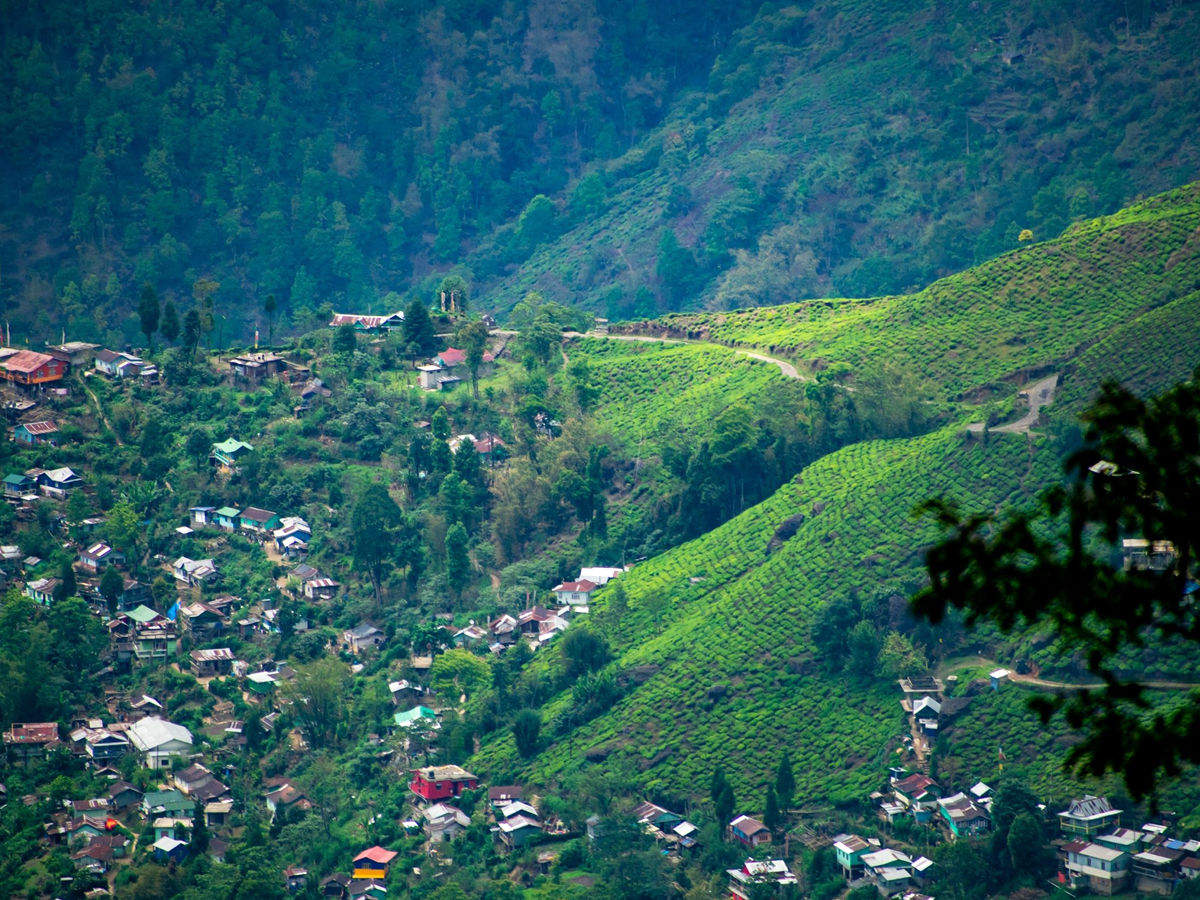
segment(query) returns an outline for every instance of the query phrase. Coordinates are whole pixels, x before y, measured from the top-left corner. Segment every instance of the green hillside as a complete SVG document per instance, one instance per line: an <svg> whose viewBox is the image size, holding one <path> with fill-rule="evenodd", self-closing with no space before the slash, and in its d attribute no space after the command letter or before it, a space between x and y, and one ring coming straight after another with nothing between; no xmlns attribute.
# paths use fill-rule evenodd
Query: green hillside
<svg viewBox="0 0 1200 900"><path fill-rule="evenodd" d="M1067 362L1085 347L1150 310L1166 306L1194 291L1200 282L1200 185L1193 184L1107 217L1074 226L1059 239L1019 250L935 283L917 294L858 301L813 301L725 313L668 316L655 322L630 326L631 330L695 337L736 346L759 347L787 357L814 372L832 363L844 363L857 371L885 360L920 373L940 400L960 395L1024 372ZM1139 366L1155 366L1157 352L1140 354ZM1130 354L1146 349L1140 343L1129 348ZM1111 375L1126 371L1114 364Z"/></svg>
<svg viewBox="0 0 1200 900"><path fill-rule="evenodd" d="M848 601L882 640L891 630L904 633L936 658L965 642L1011 659L1033 655L1045 672L1060 666L1050 647L987 633L931 632L906 621L902 601L921 580L920 549L938 536L929 523L912 518L913 506L936 495L981 512L1024 503L1059 476L1061 454L1084 403L1103 379L1125 375L1138 390L1156 390L1188 375L1200 360L1196 284L1200 270L1200 190L1192 185L935 284L918 295L858 303L811 303L723 315L675 317L646 324L648 334L694 335L849 365L851 372L885 363L918 365L956 420L923 436L854 444L814 462L771 497L702 537L641 563L620 580L628 599L613 612L611 587L597 601L597 629L615 649L612 671L624 674L629 690L613 707L580 724L586 692L567 691L542 709L549 745L528 764L517 759L510 737L486 743L476 762L487 770L513 771L544 781L568 777L599 762L670 793L697 795L718 763L754 803L785 746L796 764L798 796L815 800L860 798L876 784L902 733L896 685L875 667L830 666L830 646L819 646L815 626ZM689 358L736 402L770 406L770 397L805 384L707 346L592 341L573 343L570 354L589 353L594 371L608 373L596 414L630 441L677 417L689 421L715 406L699 380L674 367ZM996 776L998 747L1030 783L1055 796L1079 787L1059 771L1061 750L1071 742L1061 723L1047 731L1009 695L976 697L948 737L945 754L954 779ZM962 427L985 410L1011 411L1010 401L975 409L960 399L994 383L1023 381L1030 371L1056 371L1062 376L1060 402L1048 409L1042 437L1005 434L969 438ZM1149 671L1194 677L1194 659L1164 652L1148 662ZM937 354L944 329L920 324L955 323L962 354ZM1023 328L1038 338L997 354Z"/></svg>
<svg viewBox="0 0 1200 900"><path fill-rule="evenodd" d="M769 500L701 538L637 566L623 581L629 596L629 615L604 631L619 649L618 668L653 667L653 675L605 715L559 740L536 760L534 774L544 777L577 768L587 753L632 762L645 778L681 792L705 782L716 764L723 763L741 790L755 789L772 769L783 746L790 748L797 767L798 796L857 796L872 790L901 727L898 690L869 671L824 678L809 631L830 600L846 596L868 601L906 595L919 580L918 548L936 537L936 530L911 518L911 508L926 496L941 495L980 510L1024 500L1053 474L1056 460L1047 446L1032 453L1021 439L965 444L954 427L921 438L856 445L819 461ZM799 530L772 553L769 546L779 526L797 514L805 516ZM480 760L490 768L512 748L502 743L485 749ZM570 697L545 710L551 723Z"/></svg>

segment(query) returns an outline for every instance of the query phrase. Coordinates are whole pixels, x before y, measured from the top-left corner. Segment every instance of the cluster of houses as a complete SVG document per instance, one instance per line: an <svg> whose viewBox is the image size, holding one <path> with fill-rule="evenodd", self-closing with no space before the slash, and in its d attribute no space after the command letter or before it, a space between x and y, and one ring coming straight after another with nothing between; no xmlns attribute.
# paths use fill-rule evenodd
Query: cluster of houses
<svg viewBox="0 0 1200 900"><path fill-rule="evenodd" d="M301 558L307 554L313 531L307 520L297 516L281 516L276 512L251 506L240 510L229 506L218 507L198 506L189 509L189 525L176 530L183 534L190 534L196 530L212 528L231 533L236 532L260 541L272 541L281 555L293 559ZM238 452L226 446L232 442L223 442L213 446L213 457L222 452ZM252 450L249 445L241 444L241 448Z"/></svg>
<svg viewBox="0 0 1200 900"><path fill-rule="evenodd" d="M933 881L935 874L934 863L923 855L913 858L904 852L884 846L876 839L867 840L855 834L841 834L832 839L838 865L847 881L855 887L873 883L883 896L911 896Z"/></svg>
<svg viewBox="0 0 1200 900"><path fill-rule="evenodd" d="M568 628L571 620L576 616L589 613L590 597L596 590L624 572L625 568L605 567L582 568L578 580L560 583L551 588L557 603L556 609L552 610L536 605L515 615L506 613L489 622L486 634L476 626L469 635L465 628L454 634L455 643L480 639L488 637L491 652L499 653L523 639L535 650Z"/></svg>
<svg viewBox="0 0 1200 900"><path fill-rule="evenodd" d="M160 373L155 365L133 354L105 349L98 349L95 353L93 365L95 371L111 378L123 381L134 381L149 385L158 384L160 379Z"/></svg>
<svg viewBox="0 0 1200 900"><path fill-rule="evenodd" d="M1136 829L1120 827L1121 810L1113 807L1107 798L1088 795L1071 802L1067 809L1058 813L1060 830L1067 840L1059 850L1060 866L1059 881L1073 889L1085 889L1095 894L1109 895L1127 890L1168 895L1183 881L1200 877L1200 841L1175 839L1168 834L1168 826L1149 822Z"/></svg>
<svg viewBox="0 0 1200 900"><path fill-rule="evenodd" d="M27 504L44 497L57 500L66 500L72 490L82 487L83 479L69 467L61 467L50 469L35 467L20 473L8 473L4 479L4 495L6 500L15 504Z"/></svg>

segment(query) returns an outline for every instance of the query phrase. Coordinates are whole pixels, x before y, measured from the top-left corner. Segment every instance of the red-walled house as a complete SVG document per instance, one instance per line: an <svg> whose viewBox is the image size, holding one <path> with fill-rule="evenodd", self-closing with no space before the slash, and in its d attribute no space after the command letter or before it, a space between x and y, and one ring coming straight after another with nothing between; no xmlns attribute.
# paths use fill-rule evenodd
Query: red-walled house
<svg viewBox="0 0 1200 900"><path fill-rule="evenodd" d="M412 791L426 801L433 802L459 796L463 790L477 787L479 782L477 777L456 765L429 766L414 770L414 775L409 787Z"/></svg>
<svg viewBox="0 0 1200 900"><path fill-rule="evenodd" d="M48 355L28 350L21 350L0 362L0 376L14 383L25 385L33 385L62 380L67 371L69 364Z"/></svg>

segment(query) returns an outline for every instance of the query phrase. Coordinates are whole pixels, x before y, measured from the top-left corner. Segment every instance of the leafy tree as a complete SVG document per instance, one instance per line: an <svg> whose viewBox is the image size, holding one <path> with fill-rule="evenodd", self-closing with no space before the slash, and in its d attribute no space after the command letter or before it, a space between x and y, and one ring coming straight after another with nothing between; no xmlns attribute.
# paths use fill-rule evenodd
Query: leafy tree
<svg viewBox="0 0 1200 900"><path fill-rule="evenodd" d="M77 591L77 583L73 565L70 559L65 559L60 567L59 576L59 583L55 589L54 594L56 600L61 600L65 598L74 596Z"/></svg>
<svg viewBox="0 0 1200 900"><path fill-rule="evenodd" d="M115 503L108 513L105 528L110 544L123 552L132 563L137 559L139 542L142 531L141 519L131 503L123 499Z"/></svg>
<svg viewBox="0 0 1200 900"><path fill-rule="evenodd" d="M564 675L569 680L573 680L583 674L603 667L610 659L609 649L605 641L588 627L578 626L566 631L559 640L564 666Z"/></svg>
<svg viewBox="0 0 1200 900"><path fill-rule="evenodd" d="M336 823L346 801L350 794L350 785L345 768L332 758L326 751L315 756L300 780L300 785L314 806L314 810L322 821L326 835L330 835L331 827Z"/></svg>
<svg viewBox="0 0 1200 900"><path fill-rule="evenodd" d="M460 315L465 314L469 307L469 288L465 279L458 275L448 275L441 281L438 291L438 299L444 312L454 312Z"/></svg>
<svg viewBox="0 0 1200 900"><path fill-rule="evenodd" d="M1019 875L1033 877L1040 875L1052 858L1048 851L1040 820L1029 812L1022 812L1014 818L1008 831L1006 845L1009 861L1013 871Z"/></svg>
<svg viewBox="0 0 1200 900"><path fill-rule="evenodd" d="M195 461L198 468L202 467L211 449L213 443L211 434L203 428L197 427L189 432L185 442L185 451L188 457Z"/></svg>
<svg viewBox="0 0 1200 900"><path fill-rule="evenodd" d="M354 352L357 347L357 336L353 324L346 323L338 327L335 331L332 343L332 352L340 354L350 354Z"/></svg>
<svg viewBox="0 0 1200 900"><path fill-rule="evenodd" d="M70 690L82 690L88 686L87 674L94 666L95 660L106 642L105 631L98 619L82 599L75 596L69 596L53 605L47 615L47 621L52 637L50 660L56 673L64 677Z"/></svg>
<svg viewBox="0 0 1200 900"><path fill-rule="evenodd" d="M433 323L427 306L419 299L413 298L406 309L402 330L403 339L409 354L415 358L430 356L437 350L438 341Z"/></svg>
<svg viewBox="0 0 1200 900"><path fill-rule="evenodd" d="M491 672L487 662L464 649L451 649L437 656L434 660L430 675L430 685L437 693L456 696L462 693L472 695L476 690L487 686L491 680Z"/></svg>
<svg viewBox="0 0 1200 900"><path fill-rule="evenodd" d="M450 437L450 428L448 415L444 406L437 409L431 419L431 432L434 439L444 441Z"/></svg>
<svg viewBox="0 0 1200 900"><path fill-rule="evenodd" d="M1006 862L1008 830L1017 816L1027 814L1035 816L1039 814L1039 798L1022 781L1006 778L996 791L991 811L993 850L993 858L996 863L1002 865Z"/></svg>
<svg viewBox="0 0 1200 900"><path fill-rule="evenodd" d="M447 532L445 540L446 548L446 568L448 584L456 599L460 599L464 589L470 581L470 561L468 553L469 537L462 523L454 523Z"/></svg>
<svg viewBox="0 0 1200 900"><path fill-rule="evenodd" d="M384 486L376 482L365 488L354 507L351 517L354 563L367 573L372 583L377 604L382 602L382 579L384 567L393 551L392 532L403 523L403 514Z"/></svg>
<svg viewBox="0 0 1200 900"><path fill-rule="evenodd" d="M891 631L886 636L878 655L878 671L884 677L890 679L922 674L928 671L928 662L922 652L914 646L908 637L896 631Z"/></svg>
<svg viewBox="0 0 1200 900"><path fill-rule="evenodd" d="M791 807L795 792L795 780L789 753L785 748L777 770L775 784L775 791L780 807L785 810Z"/></svg>
<svg viewBox="0 0 1200 900"><path fill-rule="evenodd" d="M1142 686L1122 672L1129 652L1148 645L1168 646L1183 640L1193 647L1200 638L1200 628L1186 587L1200 542L1200 526L1194 512L1200 502L1200 369L1190 380L1144 400L1119 385L1108 383L1084 416L1084 445L1064 462L1069 482L1043 491L1036 507L1000 518L988 515L961 516L951 504L936 500L923 505L946 528L947 536L926 554L931 584L912 600L915 610L937 623L951 607L966 610L968 623L988 618L1005 631L1045 623L1051 625L1067 651L1077 651L1104 686L1030 700L1045 720L1062 710L1068 724L1082 732L1084 738L1069 751L1065 764L1098 775L1118 771L1135 798L1149 795L1163 775L1177 774L1182 764L1200 762L1200 691L1168 711L1150 710ZM1128 535L1172 543L1175 561L1162 571L1113 565L1121 540Z"/></svg>
<svg viewBox="0 0 1200 900"><path fill-rule="evenodd" d="M153 353L153 334L158 330L161 314L161 309L159 299L152 285L148 282L142 285L138 309L142 333L146 336L151 353Z"/></svg>
<svg viewBox="0 0 1200 900"><path fill-rule="evenodd" d="M871 677L875 674L877 660L880 649L880 641L878 631L871 622L864 620L859 622L850 630L847 641L848 657L848 669L852 676L861 679Z"/></svg>
<svg viewBox="0 0 1200 900"><path fill-rule="evenodd" d="M605 624L610 628L617 627L628 611L628 592L619 579L612 583L611 588L606 591L606 605L604 606L603 617Z"/></svg>
<svg viewBox="0 0 1200 900"><path fill-rule="evenodd" d="M193 296L198 305L197 322L199 329L199 334L206 337L208 348L211 352L211 335L215 326L214 297L221 286L220 282L208 277L201 277L194 282L192 288Z"/></svg>
<svg viewBox="0 0 1200 900"><path fill-rule="evenodd" d="M319 749L333 746L337 741L339 726L343 720L344 699L350 679L349 668L335 657L324 657L311 663L297 667L296 679L282 689L284 695L292 704L292 712L296 722L306 734L312 746Z"/></svg>
<svg viewBox="0 0 1200 900"><path fill-rule="evenodd" d="M537 754L539 744L539 738L541 723L541 716L537 711L530 709L523 709L516 714L513 723L513 735L519 755L523 758L529 758Z"/></svg>
<svg viewBox="0 0 1200 900"><path fill-rule="evenodd" d="M115 615L117 611L119 598L124 589L124 579L114 566L110 566L105 569L99 583L99 592L106 601L110 614Z"/></svg>
<svg viewBox="0 0 1200 900"><path fill-rule="evenodd" d="M182 335L184 348L187 352L187 359L194 357L202 332L200 313L194 308L189 310L185 316Z"/></svg>
<svg viewBox="0 0 1200 900"><path fill-rule="evenodd" d="M481 321L473 321L458 331L457 340L462 346L465 352L467 366L471 376L473 395L476 400L479 396L478 383L478 375L487 345L488 333L487 326Z"/></svg>
<svg viewBox="0 0 1200 900"><path fill-rule="evenodd" d="M556 214L555 204L542 193L533 197L518 218L517 227L518 238L526 247L530 249L552 236Z"/></svg>
<svg viewBox="0 0 1200 900"><path fill-rule="evenodd" d="M986 857L973 842L960 840L937 846L931 855L939 869L939 895L944 894L954 900L980 900L989 894L990 870Z"/></svg>
<svg viewBox="0 0 1200 900"><path fill-rule="evenodd" d="M828 604L823 613L811 626L811 639L821 655L824 667L830 672L842 671L848 657L848 639L850 631L859 621L861 617L859 603L846 597L836 597Z"/></svg>

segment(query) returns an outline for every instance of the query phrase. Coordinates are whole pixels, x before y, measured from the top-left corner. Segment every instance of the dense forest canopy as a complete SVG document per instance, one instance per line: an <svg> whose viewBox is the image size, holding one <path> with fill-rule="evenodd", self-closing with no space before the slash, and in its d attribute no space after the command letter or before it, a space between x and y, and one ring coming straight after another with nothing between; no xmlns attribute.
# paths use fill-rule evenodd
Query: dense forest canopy
<svg viewBox="0 0 1200 900"><path fill-rule="evenodd" d="M6 136L1 155L0 302L17 335L34 340L58 335L67 322L74 339L138 342L137 297L147 281L186 312L198 283L213 284L214 313L226 338L248 337L256 326L299 331L320 323L328 308L395 311L411 289L428 299L447 271L465 275L484 309L508 310L532 287L553 299L621 318L679 309L757 305L831 294L859 296L905 290L1014 247L1024 230L1041 241L1069 224L1194 177L1197 163L1197 12L1187 5L1150 0L1020 8L994 2L911 5L843 1L810 10L769 3L601 2L562 5L545 2L130 4L5 4L0 109Z"/></svg>
<svg viewBox="0 0 1200 900"><path fill-rule="evenodd" d="M590 162L620 154L661 119L677 89L701 78L732 29L746 20L750 3L710 4L686 1L669 5L642 2L581 4L468 2L403 6L393 3L56 3L43 10L6 2L4 48L4 293L7 308L29 318L55 297L57 312L81 339L123 329L136 285L149 281L185 297L200 275L213 275L237 331L245 333L267 293L283 297L294 323L308 326L320 305L375 308L388 289L458 261L464 247L521 213L536 195L556 194Z"/></svg>

